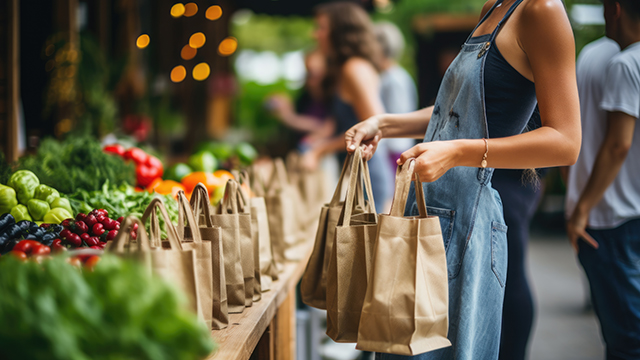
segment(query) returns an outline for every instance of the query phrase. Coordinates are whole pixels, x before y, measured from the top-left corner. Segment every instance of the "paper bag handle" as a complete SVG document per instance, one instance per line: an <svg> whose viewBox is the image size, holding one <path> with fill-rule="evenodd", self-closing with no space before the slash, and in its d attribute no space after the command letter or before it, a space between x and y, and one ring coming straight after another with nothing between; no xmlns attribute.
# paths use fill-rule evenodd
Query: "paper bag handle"
<svg viewBox="0 0 640 360"><path fill-rule="evenodd" d="M208 191L206 187L203 183L198 183L194 189L192 193L190 204L194 214L195 219L199 222L200 215L203 210L205 217L205 222L207 227L214 227L211 218L211 204L210 204Z"/></svg>
<svg viewBox="0 0 640 360"><path fill-rule="evenodd" d="M132 244L130 232L134 224L138 224L137 235L137 239L136 243L139 251L150 251L151 247L150 246L149 239L146 232L144 223L134 216L130 215L125 218L116 236L107 250L108 252L121 253L125 253L125 244Z"/></svg>
<svg viewBox="0 0 640 360"><path fill-rule="evenodd" d="M151 218L150 234L155 246L162 247L161 240L161 236L157 214L157 209L159 209L161 214L165 220L165 226L167 230L167 239L172 249L182 249L181 243L178 239L178 233L171 221L163 201L160 197L155 197L150 203L142 217L142 222L146 223L147 219Z"/></svg>
<svg viewBox="0 0 640 360"><path fill-rule="evenodd" d="M367 195L369 195L369 209L374 215L377 223L377 214L375 210L375 204L372 191L368 165L362 158L362 148L357 148L354 152L351 168L351 172L345 201L339 222L345 226L349 226L356 196L358 195L358 187L363 187L362 183L364 180L364 185Z"/></svg>
<svg viewBox="0 0 640 360"><path fill-rule="evenodd" d="M202 243L202 239L200 234L198 221L196 219L191 205L187 199L185 194L183 190L180 190L177 195L178 204L179 210L179 215L178 226L177 230L179 235L179 239L182 239L184 242L184 233L185 223L184 221L186 217L186 224L190 229L192 238L195 243Z"/></svg>
<svg viewBox="0 0 640 360"><path fill-rule="evenodd" d="M242 202L238 193L238 184L236 180L230 179L227 182L225 189L225 193L223 198L219 205L219 210L218 210L220 214L239 214L244 213L244 208L245 204Z"/></svg>
<svg viewBox="0 0 640 360"><path fill-rule="evenodd" d="M420 218L427 218L427 213L423 187L418 174L414 172L415 166L415 160L413 157L403 164L398 166L396 173L396 177L394 195L391 207L390 216L399 217L403 217L413 175L415 175L414 185L415 185L416 200Z"/></svg>

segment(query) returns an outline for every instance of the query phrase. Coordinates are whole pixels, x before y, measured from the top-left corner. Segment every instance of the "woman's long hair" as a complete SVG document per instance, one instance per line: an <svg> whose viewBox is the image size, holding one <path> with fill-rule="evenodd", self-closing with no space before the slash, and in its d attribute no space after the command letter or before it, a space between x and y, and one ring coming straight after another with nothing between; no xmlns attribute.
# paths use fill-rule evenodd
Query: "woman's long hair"
<svg viewBox="0 0 640 360"><path fill-rule="evenodd" d="M340 70L346 61L353 57L360 57L370 62L377 71L381 71L381 48L375 36L373 25L366 11L359 5L349 2L332 2L319 5L315 8L315 15L324 15L328 17L330 29L329 39L332 50L327 59L327 76L325 80L326 90L330 93L334 92Z"/></svg>

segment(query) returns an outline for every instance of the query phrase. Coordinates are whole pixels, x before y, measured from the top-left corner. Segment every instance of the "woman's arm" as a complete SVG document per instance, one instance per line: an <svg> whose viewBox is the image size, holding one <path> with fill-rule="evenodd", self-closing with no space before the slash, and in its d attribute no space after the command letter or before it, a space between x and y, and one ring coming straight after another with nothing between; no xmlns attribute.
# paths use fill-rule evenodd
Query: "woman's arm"
<svg viewBox="0 0 640 360"><path fill-rule="evenodd" d="M509 137L488 140L488 166L495 168L533 168L572 165L576 161L579 151L581 139L579 105L575 73L575 51L572 31L561 0L534 0L525 4L517 26L518 44L527 56L535 82L536 91L543 127L526 133ZM462 140L455 140L420 144L401 155L400 164L412 157L417 157L416 169L424 181L434 181L451 168L457 166L479 167L485 150L484 140Z"/></svg>

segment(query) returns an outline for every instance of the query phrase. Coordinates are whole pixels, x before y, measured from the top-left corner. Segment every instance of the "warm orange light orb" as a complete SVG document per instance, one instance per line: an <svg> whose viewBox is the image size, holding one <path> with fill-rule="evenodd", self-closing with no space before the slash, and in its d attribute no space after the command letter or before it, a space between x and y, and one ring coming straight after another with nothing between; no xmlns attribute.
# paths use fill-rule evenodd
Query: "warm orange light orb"
<svg viewBox="0 0 640 360"><path fill-rule="evenodd" d="M136 41L136 46L141 49L142 49L146 48L149 44L150 43L150 39L149 35L145 34L143 34L139 36Z"/></svg>
<svg viewBox="0 0 640 360"><path fill-rule="evenodd" d="M197 53L197 49L193 48L187 44L187 45L184 46L181 51L181 58L185 60L190 60L194 58L195 57Z"/></svg>
<svg viewBox="0 0 640 360"><path fill-rule="evenodd" d="M197 32L197 33L192 34L189 40L189 44L192 48L197 49L201 47L205 44L206 40L206 39L205 35L201 32Z"/></svg>
<svg viewBox="0 0 640 360"><path fill-rule="evenodd" d="M186 17L190 17L195 15L198 11L198 5L192 2L191 3L187 3L185 6L184 16Z"/></svg>
<svg viewBox="0 0 640 360"><path fill-rule="evenodd" d="M208 64L203 62L195 66L192 73L194 79L198 81L202 81L206 79L210 74L210 68Z"/></svg>
<svg viewBox="0 0 640 360"><path fill-rule="evenodd" d="M180 82L184 80L186 76L186 70L184 66L180 65L173 68L170 75L171 81L176 83Z"/></svg>
<svg viewBox="0 0 640 360"><path fill-rule="evenodd" d="M172 6L170 13L172 17L176 18L180 17L185 14L185 6L181 3L177 3Z"/></svg>
<svg viewBox="0 0 640 360"><path fill-rule="evenodd" d="M236 51L238 44L237 39L233 37L227 37L219 44L218 51L220 55L224 56L228 56L232 54Z"/></svg>
<svg viewBox="0 0 640 360"><path fill-rule="evenodd" d="M219 19L222 15L222 9L219 5L214 5L209 7L206 11L205 16L208 20L212 20L213 21Z"/></svg>

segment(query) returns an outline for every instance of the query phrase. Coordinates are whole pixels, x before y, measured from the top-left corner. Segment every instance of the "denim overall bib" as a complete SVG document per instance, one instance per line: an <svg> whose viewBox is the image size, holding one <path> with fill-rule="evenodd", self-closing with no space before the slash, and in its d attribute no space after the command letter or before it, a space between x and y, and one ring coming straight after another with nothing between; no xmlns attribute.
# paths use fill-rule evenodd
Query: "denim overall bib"
<svg viewBox="0 0 640 360"><path fill-rule="evenodd" d="M492 168L453 167L434 183L423 183L428 213L439 217L446 251L449 283L449 338L453 346L414 356L405 356L377 353L376 360L420 359L489 360L498 359L503 301L507 269L507 229L503 217L502 203L498 193L491 186ZM473 31L446 72L439 90L424 141L441 141L457 139L475 139L488 138L488 133L484 97L484 67L487 49L493 44L500 27L523 0L517 0L507 13L487 40L477 44L470 43ZM406 215L418 215L414 189L412 187L407 204ZM498 1L477 26L482 23L502 1Z"/></svg>

